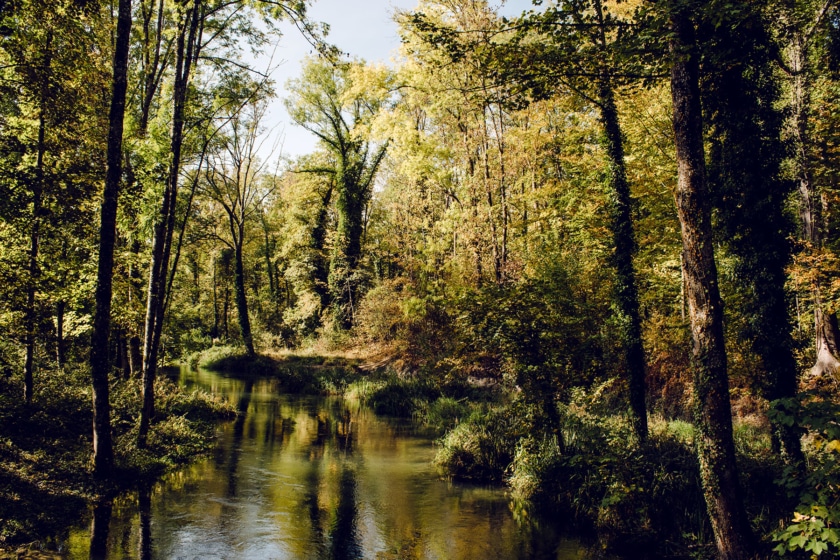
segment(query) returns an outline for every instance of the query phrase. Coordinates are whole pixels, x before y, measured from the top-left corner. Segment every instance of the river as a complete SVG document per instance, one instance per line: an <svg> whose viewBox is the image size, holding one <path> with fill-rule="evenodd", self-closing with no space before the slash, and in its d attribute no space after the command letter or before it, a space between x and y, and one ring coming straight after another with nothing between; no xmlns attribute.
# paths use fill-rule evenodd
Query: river
<svg viewBox="0 0 840 560"><path fill-rule="evenodd" d="M556 530L562 519L538 520L516 513L504 489L443 481L431 463L435 453L434 435L406 420L380 417L364 406L339 398L293 396L281 393L274 379L242 380L205 371L182 369L178 383L187 388L198 387L226 396L241 411L236 420L220 425L215 451L208 457L168 475L151 486L97 506L58 543L66 558L149 559L486 559L584 559L586 550L576 541L563 536Z"/></svg>

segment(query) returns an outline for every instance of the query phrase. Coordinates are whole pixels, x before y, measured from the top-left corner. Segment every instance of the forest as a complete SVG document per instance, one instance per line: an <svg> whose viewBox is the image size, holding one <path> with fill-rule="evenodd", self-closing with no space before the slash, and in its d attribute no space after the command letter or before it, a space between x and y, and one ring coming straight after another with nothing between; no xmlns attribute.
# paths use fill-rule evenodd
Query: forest
<svg viewBox="0 0 840 560"><path fill-rule="evenodd" d="M240 439L260 380L271 379L279 393L338 398L434 433L431 466L439 479L502 489L516 523L569 524L586 544L584 558L830 558L840 554L840 212L840 3L830 0L537 0L518 16L503 16L489 0L419 0L414 9L394 11L401 45L392 65L366 63L330 44L329 26L311 18L311 0L0 0L0 559L53 550L68 521L93 508L89 558L110 558L96 512L118 510L121 496L148 485L212 455L222 425ZM337 510L315 498L311 526L361 525L356 463L337 480ZM291 33L304 36L313 49L296 78L279 84L260 60ZM269 109L275 99L318 143L310 154L288 157L272 136ZM171 376L176 365L244 382L238 398L196 388ZM338 531L319 553L289 557L367 558L372 553ZM376 558L438 558L420 545L399 541ZM346 414L323 423L348 448L350 426L368 417ZM139 558L166 557L140 545ZM487 557L465 548L461 558Z"/></svg>

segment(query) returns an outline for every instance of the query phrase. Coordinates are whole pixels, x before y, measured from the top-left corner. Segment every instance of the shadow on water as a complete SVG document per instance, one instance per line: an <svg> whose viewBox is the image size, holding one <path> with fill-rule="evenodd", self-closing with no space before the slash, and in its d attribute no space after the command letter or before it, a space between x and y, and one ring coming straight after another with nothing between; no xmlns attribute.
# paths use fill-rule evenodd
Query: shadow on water
<svg viewBox="0 0 840 560"><path fill-rule="evenodd" d="M254 379L248 379L245 383L243 391L236 405L237 415L234 421L232 431L232 438L230 446L230 454L226 469L227 475L227 498L235 498L237 494L237 484L239 461L242 452L243 438L254 386Z"/></svg>

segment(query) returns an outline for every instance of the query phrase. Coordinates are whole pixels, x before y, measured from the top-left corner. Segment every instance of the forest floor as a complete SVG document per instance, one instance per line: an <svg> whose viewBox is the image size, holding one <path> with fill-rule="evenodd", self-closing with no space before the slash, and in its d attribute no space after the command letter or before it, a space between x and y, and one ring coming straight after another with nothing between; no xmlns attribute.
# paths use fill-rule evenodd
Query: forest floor
<svg viewBox="0 0 840 560"><path fill-rule="evenodd" d="M68 519L75 519L86 504L135 486L141 481L156 478L165 472L190 461L211 449L217 422L236 414L230 404L200 392L186 393L164 378L157 385L158 406L146 449L136 448L136 422L139 412L140 382L135 379L114 379L111 385L112 422L115 452L115 474L108 481L95 481L91 474L92 422L90 386L85 371L42 372L36 378L35 398L28 405L20 396L22 384L15 376L0 379L0 496L4 497L0 502L0 557L45 534L55 534L66 526Z"/></svg>

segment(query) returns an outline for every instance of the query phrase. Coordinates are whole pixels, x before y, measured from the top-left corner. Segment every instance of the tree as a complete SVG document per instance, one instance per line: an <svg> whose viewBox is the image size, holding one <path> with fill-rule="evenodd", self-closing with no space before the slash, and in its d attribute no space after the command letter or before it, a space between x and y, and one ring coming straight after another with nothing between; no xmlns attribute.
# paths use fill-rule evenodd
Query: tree
<svg viewBox="0 0 840 560"><path fill-rule="evenodd" d="M793 178L797 184L802 237L805 247L804 255L799 257L811 270L803 275L807 278L813 302L815 362L811 369L811 376L831 375L840 368L840 336L836 315L829 304L826 279L822 278L819 261L826 248L829 233L827 229L828 201L826 185L815 175L818 158L816 148L817 140L814 136L813 107L815 85L823 71L816 62L817 57L830 57L831 29L836 27L838 8L833 0L805 0L781 3L776 7L780 13L773 13L777 28L776 32L781 44L777 61L788 77L788 111L789 117L787 138L793 153Z"/></svg>
<svg viewBox="0 0 840 560"><path fill-rule="evenodd" d="M645 354L643 344L638 292L633 260L637 249L632 216L632 199L625 165L624 142L615 100L615 87L639 79L640 74L619 38L620 29L632 26L630 22L609 12L602 0L580 0L549 7L540 13L532 12L512 22L509 28L519 30L511 37L506 37L504 28L474 40L461 38L478 30L458 31L438 25L421 13L415 14L411 22L430 44L444 47L455 62L476 53L488 59L485 81L495 80L501 83L500 90L528 90L533 100L549 98L561 90L579 95L599 111L602 129L601 143L608 163L606 186L613 246L612 263L615 269L614 304L615 320L627 375L631 408L635 431L640 441L647 439L647 409L645 399ZM507 255L506 243L502 243L502 254ZM507 231L507 211L502 228ZM507 92L507 98L516 99L512 93Z"/></svg>
<svg viewBox="0 0 840 560"><path fill-rule="evenodd" d="M105 86L102 59L90 55L87 44L99 44L104 27L86 24L82 20L99 21L96 6L80 6L73 2L55 2L46 8L29 2L21 2L3 13L2 76L0 87L2 91L2 163L0 167L6 193L2 206L4 244L8 253L10 285L18 285L9 302L10 311L21 318L14 323L24 350L23 370L24 398L29 403L33 399L37 344L55 341L57 353L64 357L64 317L71 291L66 284L79 286L83 272L77 268L74 272L59 258L69 253L85 260L90 241L88 226L92 221L85 205L98 185L92 180L102 162L98 155L102 138L97 133L105 123L100 118L99 98ZM50 333L48 318L54 311L56 318L55 339ZM55 267L43 267L46 259L55 261Z"/></svg>
<svg viewBox="0 0 840 560"><path fill-rule="evenodd" d="M227 235L218 237L234 252L234 289L240 333L249 356L255 354L246 291L243 251L246 241L247 226L262 209L262 203L273 191L274 185L263 182L265 163L260 162L258 153L263 142L261 138L264 132L260 127L267 105L262 100L252 100L243 111L231 116L230 122L216 151L210 157L201 182L201 193L220 206L227 219Z"/></svg>
<svg viewBox="0 0 840 560"><path fill-rule="evenodd" d="M170 162L160 210L155 220L152 253L148 284L143 357L143 402L138 433L138 447L145 447L147 432L154 413L154 391L159 343L163 325L166 280L169 272L169 258L174 231L185 117L185 110L190 74L196 61L201 40L200 32L201 15L205 7L202 2L194 2L179 9L178 31L176 35L174 81L172 103L172 120L170 136Z"/></svg>
<svg viewBox="0 0 840 560"><path fill-rule="evenodd" d="M310 60L304 67L301 78L288 83L289 96L286 105L293 120L317 136L323 146L333 156L334 166L322 168L320 172L334 177L336 207L338 216L336 237L330 267L328 283L337 326L345 330L353 324L353 306L358 303L360 281L358 277L365 214L370 198L375 177L387 150L387 142L374 143L367 137L366 128L387 101L387 90L377 88L373 90L354 89L354 79L363 68L361 64L342 62L334 65L324 61Z"/></svg>
<svg viewBox="0 0 840 560"><path fill-rule="evenodd" d="M108 378L110 371L108 352L111 316L112 281L119 186L122 173L122 142L126 100L128 55L131 26L131 0L120 0L117 24L113 68L112 91L107 148L107 166L100 222L99 261L96 292L96 307L90 359L93 390L93 439L94 473L100 477L109 476L113 465L113 445L111 439L111 428Z"/></svg>
<svg viewBox="0 0 840 560"><path fill-rule="evenodd" d="M749 341L767 376L764 393L769 401L795 397L798 391L798 366L793 354L794 344L786 291L786 267L790 264L791 247L787 237L792 233L792 224L785 212L787 201L793 190L794 182L782 177L782 164L786 154L782 138L783 114L777 109L780 90L774 66L776 50L762 15L754 5L737 5L723 13L727 24L705 22L699 33L709 35L703 47L702 75L703 103L709 129L710 151L709 180L722 236L738 260L736 272L746 325L739 334ZM787 460L801 465L803 461L799 428L778 423L774 427L774 442Z"/></svg>
<svg viewBox="0 0 840 560"><path fill-rule="evenodd" d="M752 557L751 530L744 510L736 465L723 324L723 303L720 297L712 238L710 197L707 186L699 80L699 65L694 22L691 17L693 7L690 3L674 2L666 5L670 24L671 80L675 142L678 165L678 181L676 201L682 232L686 290L693 342L692 361L694 388L693 411L696 434L696 446L704 495L719 555L724 560L746 560Z"/></svg>

